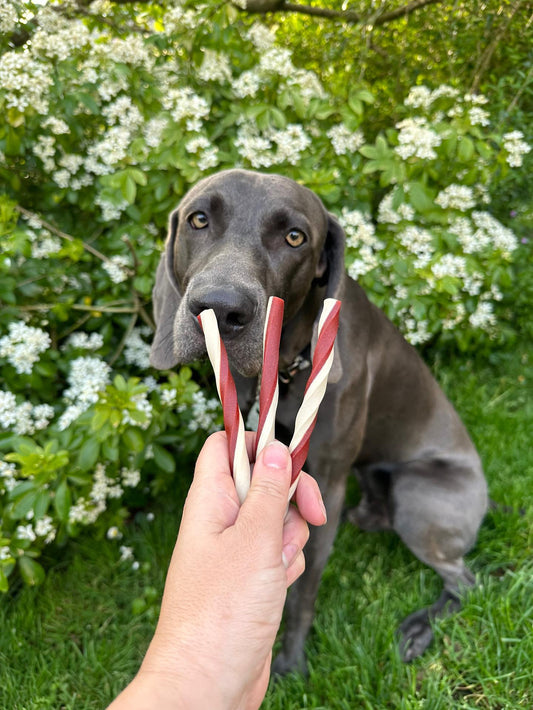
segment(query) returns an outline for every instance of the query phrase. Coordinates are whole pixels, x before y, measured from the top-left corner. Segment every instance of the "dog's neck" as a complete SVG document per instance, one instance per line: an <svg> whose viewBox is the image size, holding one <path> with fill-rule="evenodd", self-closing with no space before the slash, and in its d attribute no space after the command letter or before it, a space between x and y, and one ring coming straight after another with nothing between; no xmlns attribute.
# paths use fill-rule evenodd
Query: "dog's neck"
<svg viewBox="0 0 533 710"><path fill-rule="evenodd" d="M310 292L302 307L300 309L290 321L286 323L283 329L280 346L279 367L279 371L285 371L289 369L296 360L296 359L311 343L313 332L313 326L321 310L323 301L325 296L325 288L313 287Z"/></svg>

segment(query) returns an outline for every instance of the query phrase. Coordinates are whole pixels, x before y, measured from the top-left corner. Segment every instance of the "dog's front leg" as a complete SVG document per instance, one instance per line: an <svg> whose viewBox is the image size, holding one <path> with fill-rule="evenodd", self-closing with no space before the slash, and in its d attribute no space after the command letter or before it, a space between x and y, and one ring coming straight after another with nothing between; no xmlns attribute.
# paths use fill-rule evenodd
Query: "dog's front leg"
<svg viewBox="0 0 533 710"><path fill-rule="evenodd" d="M310 538L305 548L306 568L304 573L290 589L285 608L285 627L281 650L274 661L272 668L272 673L282 675L292 671L306 672L305 642L314 618L315 603L322 574L332 548L343 506L347 477L350 471L350 463L333 459L325 455L318 458L316 468L308 461L305 468L318 480L327 512L328 520L323 527L311 529Z"/></svg>

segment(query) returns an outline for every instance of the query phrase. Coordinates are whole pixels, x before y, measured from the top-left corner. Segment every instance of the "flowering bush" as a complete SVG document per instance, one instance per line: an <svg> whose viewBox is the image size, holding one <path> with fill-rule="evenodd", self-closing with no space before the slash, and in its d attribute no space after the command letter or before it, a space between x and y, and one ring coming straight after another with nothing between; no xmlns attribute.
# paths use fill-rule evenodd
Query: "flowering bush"
<svg viewBox="0 0 533 710"><path fill-rule="evenodd" d="M112 5L96 0L78 17L72 4L0 0L0 108L5 119L0 131L0 403L0 590L16 567L28 583L38 583L45 573L37 560L45 544L62 542L86 528L117 538L129 510L170 487L176 456L194 452L207 431L221 424L218 405L203 394L188 368L161 376L148 370L148 345L153 325L149 309L151 288L164 237L168 213L191 184L214 170L236 166L284 173L314 189L343 222L348 237L347 268L416 344L447 337L463 347L501 335L494 306L508 285L516 238L489 211L491 191L507 170L518 168L529 147L519 132L495 133L481 96L463 96L449 87L414 87L385 133L375 137L364 119L375 99L365 86L352 86L344 97L332 96L312 72L295 66L290 51L277 45L273 31L240 17L232 6L194 8L187 5Z"/></svg>

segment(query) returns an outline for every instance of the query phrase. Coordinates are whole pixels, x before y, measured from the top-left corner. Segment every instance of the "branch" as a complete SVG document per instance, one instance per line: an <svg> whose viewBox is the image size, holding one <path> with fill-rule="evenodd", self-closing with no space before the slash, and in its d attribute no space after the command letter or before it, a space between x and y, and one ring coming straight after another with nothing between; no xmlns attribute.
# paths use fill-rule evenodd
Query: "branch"
<svg viewBox="0 0 533 710"><path fill-rule="evenodd" d="M60 230L56 227L42 218L37 214L28 210L20 205L16 205L15 209L26 218L38 221L43 227L60 238L71 242L80 241L84 249L95 256L102 261L108 263L113 263L111 259L87 243L80 239L78 239ZM133 275L130 269L126 269L129 275Z"/></svg>
<svg viewBox="0 0 533 710"><path fill-rule="evenodd" d="M426 6L439 3L444 0L415 0L401 7L385 12L378 12L368 17L351 10L341 11L323 7L303 5L282 0L247 0L245 9L242 7L238 0L231 0L235 5L249 14L265 14L269 12L289 12L345 22L352 24L364 24L374 26L382 25L408 15ZM123 2L128 0L119 0Z"/></svg>
<svg viewBox="0 0 533 710"><path fill-rule="evenodd" d="M494 35L492 40L485 49L480 58L475 68L473 80L470 89L470 93L474 94L478 92L483 74L485 73L489 66L493 56L499 44L502 40L507 32L515 16L522 4L523 0L519 0L512 6L511 11L506 20L497 30Z"/></svg>

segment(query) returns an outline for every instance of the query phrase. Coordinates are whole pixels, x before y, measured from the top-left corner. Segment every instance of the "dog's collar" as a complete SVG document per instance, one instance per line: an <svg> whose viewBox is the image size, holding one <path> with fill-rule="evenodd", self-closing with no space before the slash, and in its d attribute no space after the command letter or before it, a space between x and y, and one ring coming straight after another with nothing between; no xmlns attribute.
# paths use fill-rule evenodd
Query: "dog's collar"
<svg viewBox="0 0 533 710"><path fill-rule="evenodd" d="M289 367L283 371L279 371L279 379L282 384L289 384L293 380L297 373L310 367L311 363L307 356L308 354L308 347L305 351L297 356Z"/></svg>

